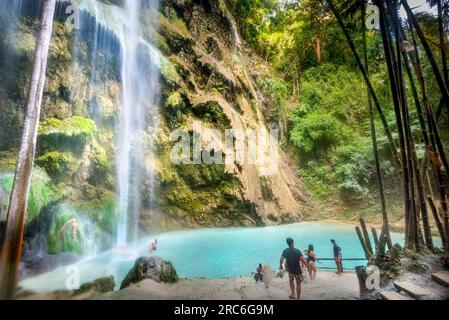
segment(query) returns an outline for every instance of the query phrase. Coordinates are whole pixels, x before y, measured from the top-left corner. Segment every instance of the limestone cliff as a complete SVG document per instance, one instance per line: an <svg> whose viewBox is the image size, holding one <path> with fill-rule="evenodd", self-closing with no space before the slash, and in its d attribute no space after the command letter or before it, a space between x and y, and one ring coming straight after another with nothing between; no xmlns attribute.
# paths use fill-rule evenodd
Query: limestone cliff
<svg viewBox="0 0 449 320"><path fill-rule="evenodd" d="M279 151L277 171L264 176L262 166L252 164L176 165L169 159L173 143L169 138L172 131L178 128L191 129L193 122L200 120L204 126L217 129L268 130L261 110L263 98L256 85L252 75L256 67L251 60L252 54L245 46L237 31L236 23L222 0L163 0L158 7L144 5L141 12L142 41L155 46L162 54L157 64L160 81L156 85L159 95L154 99L159 108L158 130L146 129L144 143L156 150L154 186L155 194L151 194L149 185L153 182L144 180L138 192L141 199L140 228L142 233L186 227L271 225L299 221L306 215L313 214L313 207L297 174L287 155ZM66 1L59 2L52 41L36 160L36 180L44 186L34 193L33 219L39 220L39 212L53 212L54 217L46 228L45 246L50 253L65 251L78 252L84 250L92 234L101 238L101 246L108 246L115 229L117 214L116 191L116 149L118 113L120 109L120 37L113 31L119 23L126 24L120 17L122 1L100 1L94 8L91 1L78 0L82 13L83 28L78 32L66 24ZM27 78L31 63L39 9L38 1L23 1L14 32L10 32L7 15L0 14L0 160L0 208L4 215L8 190L11 182L23 115ZM136 163L144 168L148 163Z"/></svg>

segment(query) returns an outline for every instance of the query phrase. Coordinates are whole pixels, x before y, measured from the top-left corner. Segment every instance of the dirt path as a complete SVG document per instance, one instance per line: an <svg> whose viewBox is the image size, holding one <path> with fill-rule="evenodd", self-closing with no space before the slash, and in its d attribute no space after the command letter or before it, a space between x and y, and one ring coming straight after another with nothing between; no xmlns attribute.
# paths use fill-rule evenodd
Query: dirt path
<svg viewBox="0 0 449 320"><path fill-rule="evenodd" d="M178 300L185 299L198 300L202 299L211 300L281 300L288 299L290 292L289 286L287 278L272 280L267 289L263 283L257 283L252 279L248 277L243 277L239 278L219 279L195 279L181 280L175 284L164 284L158 283L152 280L145 280L137 284L123 290L104 294L95 298L103 300L154 300L171 299ZM359 298L359 291L357 278L355 273L347 273L340 276L330 272L319 272L317 277L314 281L306 280L303 286L301 299L305 300L353 300Z"/></svg>

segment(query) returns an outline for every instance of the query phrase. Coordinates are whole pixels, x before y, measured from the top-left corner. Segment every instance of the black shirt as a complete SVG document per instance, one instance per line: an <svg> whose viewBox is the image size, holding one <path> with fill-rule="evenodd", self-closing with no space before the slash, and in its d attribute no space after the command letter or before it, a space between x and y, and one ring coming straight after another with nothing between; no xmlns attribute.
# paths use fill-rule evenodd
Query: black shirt
<svg viewBox="0 0 449 320"><path fill-rule="evenodd" d="M283 251L282 256L286 259L288 272L292 274L302 274L302 271L300 265L300 259L303 255L299 249L293 248L288 248Z"/></svg>
<svg viewBox="0 0 449 320"><path fill-rule="evenodd" d="M334 257L338 257L341 256L341 248L336 244L335 243L333 249L334 253Z"/></svg>

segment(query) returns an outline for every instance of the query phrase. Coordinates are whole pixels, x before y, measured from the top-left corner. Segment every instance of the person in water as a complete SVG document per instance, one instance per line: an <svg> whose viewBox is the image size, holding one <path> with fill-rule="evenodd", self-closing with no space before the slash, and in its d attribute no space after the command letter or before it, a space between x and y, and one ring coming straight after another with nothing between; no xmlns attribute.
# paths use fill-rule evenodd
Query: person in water
<svg viewBox="0 0 449 320"><path fill-rule="evenodd" d="M307 261L310 279L313 280L316 278L317 270L316 263L318 260L316 255L314 251L314 248L312 244L309 244L308 248L306 252L307 257Z"/></svg>
<svg viewBox="0 0 449 320"><path fill-rule="evenodd" d="M256 273L252 273L254 274L254 279L257 281L255 282L262 281L263 281L264 267L263 269L262 264L259 264L258 268L256 269Z"/></svg>
<svg viewBox="0 0 449 320"><path fill-rule="evenodd" d="M150 243L149 251L151 254L152 252L157 250L157 239L155 239Z"/></svg>
<svg viewBox="0 0 449 320"><path fill-rule="evenodd" d="M301 262L305 263L308 270L309 267L301 251L295 248L294 247L294 240L290 238L286 240L288 247L282 253L280 260L280 270L282 271L284 268L284 262L286 262L286 268L288 272L289 276L289 282L292 294L290 296L291 299L295 299L295 281L296 283L296 299L300 300L301 290L301 286L303 279L301 267Z"/></svg>
<svg viewBox="0 0 449 320"><path fill-rule="evenodd" d="M340 275L343 273L342 262L341 247L339 247L334 239L331 239L331 242L333 245L334 260L335 260L337 268L337 274Z"/></svg>

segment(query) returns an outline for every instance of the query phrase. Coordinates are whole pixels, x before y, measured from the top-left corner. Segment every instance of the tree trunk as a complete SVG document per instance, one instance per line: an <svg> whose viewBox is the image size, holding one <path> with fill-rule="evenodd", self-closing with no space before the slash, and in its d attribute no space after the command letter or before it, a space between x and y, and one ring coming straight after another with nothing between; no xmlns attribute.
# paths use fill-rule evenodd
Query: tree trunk
<svg viewBox="0 0 449 320"><path fill-rule="evenodd" d="M21 254L23 234L32 169L34 160L41 105L45 79L47 60L52 30L53 19L56 0L45 0L43 4L39 34L37 40L28 94L27 112L25 117L21 144L7 216L4 240L0 257L0 298L7 299L13 299L18 276L18 270Z"/></svg>

